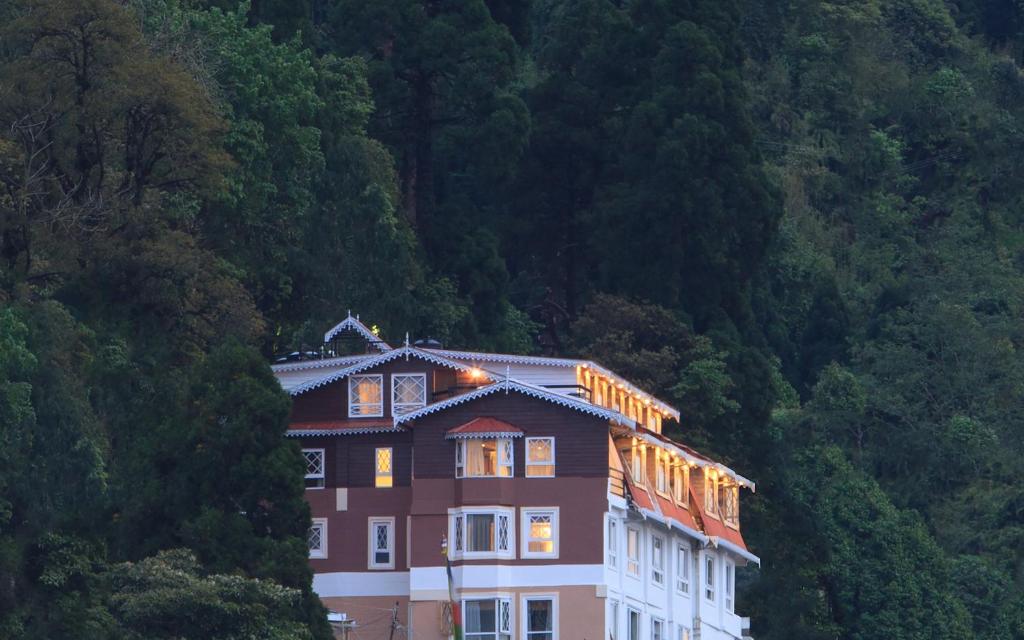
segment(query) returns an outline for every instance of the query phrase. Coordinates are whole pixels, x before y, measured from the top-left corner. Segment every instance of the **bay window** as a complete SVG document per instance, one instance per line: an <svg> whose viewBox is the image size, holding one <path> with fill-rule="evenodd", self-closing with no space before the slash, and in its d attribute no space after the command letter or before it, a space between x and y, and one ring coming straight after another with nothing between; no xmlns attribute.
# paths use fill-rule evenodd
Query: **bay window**
<svg viewBox="0 0 1024 640"><path fill-rule="evenodd" d="M511 640L511 600L503 598L489 598L487 599L464 600L462 604L465 630L464 636L466 640Z"/></svg>
<svg viewBox="0 0 1024 640"><path fill-rule="evenodd" d="M513 477L513 447L511 439L466 439L456 442L456 478L483 477Z"/></svg>
<svg viewBox="0 0 1024 640"><path fill-rule="evenodd" d="M513 558L515 549L514 530L514 512L509 509L471 508L473 509L450 509L449 538L452 542L449 547L452 558Z"/></svg>

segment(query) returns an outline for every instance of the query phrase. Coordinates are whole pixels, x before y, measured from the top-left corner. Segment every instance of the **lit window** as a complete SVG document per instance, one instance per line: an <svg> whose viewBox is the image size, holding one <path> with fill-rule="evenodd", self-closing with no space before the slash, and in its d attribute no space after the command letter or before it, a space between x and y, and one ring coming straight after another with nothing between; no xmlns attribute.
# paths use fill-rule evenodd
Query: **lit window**
<svg viewBox="0 0 1024 640"><path fill-rule="evenodd" d="M689 466L683 463L674 468L673 496L676 502L682 506L688 506L689 488Z"/></svg>
<svg viewBox="0 0 1024 640"><path fill-rule="evenodd" d="M547 597L529 597L524 600L524 609L525 622L524 627L526 640L552 640L556 639L555 626L555 602L553 598Z"/></svg>
<svg viewBox="0 0 1024 640"><path fill-rule="evenodd" d="M704 470L704 496L705 510L708 515L717 515L717 505L718 483L717 472L706 467Z"/></svg>
<svg viewBox="0 0 1024 640"><path fill-rule="evenodd" d="M640 534L639 530L631 528L627 528L627 572L633 576L639 577L640 573Z"/></svg>
<svg viewBox="0 0 1024 640"><path fill-rule="evenodd" d="M633 481L639 485L645 484L646 448L642 444L638 444L634 439L630 452L630 470Z"/></svg>
<svg viewBox="0 0 1024 640"><path fill-rule="evenodd" d="M325 485L325 449L302 449L302 454L306 465L305 482L306 488L323 488Z"/></svg>
<svg viewBox="0 0 1024 640"><path fill-rule="evenodd" d="M652 536L651 555L651 561L652 579L655 584L660 586L664 586L664 543L663 539L657 536Z"/></svg>
<svg viewBox="0 0 1024 640"><path fill-rule="evenodd" d="M656 480L655 487L657 492L667 496L668 493L669 471L669 456L667 452L663 452L659 449L655 449L655 454Z"/></svg>
<svg viewBox="0 0 1024 640"><path fill-rule="evenodd" d="M618 521L609 516L607 530L607 565L613 569L617 567L617 543Z"/></svg>
<svg viewBox="0 0 1024 640"><path fill-rule="evenodd" d="M732 562L726 561L725 563L724 580L724 589L725 607L728 612L734 612L734 579L735 567Z"/></svg>
<svg viewBox="0 0 1024 640"><path fill-rule="evenodd" d="M394 518L370 518L368 532L369 550L368 565L369 569L394 569Z"/></svg>
<svg viewBox="0 0 1024 640"><path fill-rule="evenodd" d="M689 594L690 558L690 552L688 548L680 545L677 549L676 590L681 594Z"/></svg>
<svg viewBox="0 0 1024 640"><path fill-rule="evenodd" d="M558 522L558 509L552 509L536 510L532 509L524 509L522 513L523 541L522 557L546 557L555 558L558 554L557 536Z"/></svg>
<svg viewBox="0 0 1024 640"><path fill-rule="evenodd" d="M513 473L513 445L511 439L469 439L456 442L456 477L511 477Z"/></svg>
<svg viewBox="0 0 1024 640"><path fill-rule="evenodd" d="M372 375L353 375L349 377L349 417L378 417L383 416L382 386L382 375L376 374Z"/></svg>
<svg viewBox="0 0 1024 640"><path fill-rule="evenodd" d="M739 524L738 515L738 485L734 483L728 485L720 486L719 492L720 502L720 512L726 524L733 527L738 528Z"/></svg>
<svg viewBox="0 0 1024 640"><path fill-rule="evenodd" d="M463 600L463 612L466 640L511 640L511 601L506 599L491 599L481 600Z"/></svg>
<svg viewBox="0 0 1024 640"><path fill-rule="evenodd" d="M705 598L713 603L715 599L715 562L714 558L709 556L705 560Z"/></svg>
<svg viewBox="0 0 1024 640"><path fill-rule="evenodd" d="M308 532L308 549L310 558L327 558L327 520L322 518L314 518Z"/></svg>
<svg viewBox="0 0 1024 640"><path fill-rule="evenodd" d="M628 609L628 640L640 640L640 615L639 611L632 609Z"/></svg>
<svg viewBox="0 0 1024 640"><path fill-rule="evenodd" d="M392 374L392 416L401 415L422 407L426 405L426 379L425 374Z"/></svg>
<svg viewBox="0 0 1024 640"><path fill-rule="evenodd" d="M375 448L375 486L379 488L387 488L393 486L393 452L392 448Z"/></svg>
<svg viewBox="0 0 1024 640"><path fill-rule="evenodd" d="M509 558L514 556L515 542L513 532L513 511L505 509L465 509L451 511L449 536L453 543L450 547L450 553L453 558L463 557L468 558Z"/></svg>
<svg viewBox="0 0 1024 640"><path fill-rule="evenodd" d="M555 439L550 437L542 438L526 438L526 445L527 455L525 473L527 477L553 477L555 473Z"/></svg>
<svg viewBox="0 0 1024 640"><path fill-rule="evenodd" d="M662 620L652 617L651 624L651 640L665 640L664 635L664 623Z"/></svg>

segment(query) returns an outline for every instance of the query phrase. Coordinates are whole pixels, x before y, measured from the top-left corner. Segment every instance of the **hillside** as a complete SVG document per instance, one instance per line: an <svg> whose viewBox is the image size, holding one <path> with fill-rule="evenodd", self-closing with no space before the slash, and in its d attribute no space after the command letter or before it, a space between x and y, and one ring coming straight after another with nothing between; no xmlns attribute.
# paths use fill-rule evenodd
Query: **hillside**
<svg viewBox="0 0 1024 640"><path fill-rule="evenodd" d="M855 0L844 2L721 0L282 0L187 2L176 0L0 0L0 638L328 638L305 558L308 522L298 450L281 438L290 406L266 365L277 354L317 346L323 331L352 310L375 320L386 337L433 337L450 347L591 357L680 407L684 419L670 431L758 481L758 494L744 503L744 532L765 566L741 575L739 603L757 639L1024 638L1023 465L1024 323L1024 7L1008 0Z"/></svg>

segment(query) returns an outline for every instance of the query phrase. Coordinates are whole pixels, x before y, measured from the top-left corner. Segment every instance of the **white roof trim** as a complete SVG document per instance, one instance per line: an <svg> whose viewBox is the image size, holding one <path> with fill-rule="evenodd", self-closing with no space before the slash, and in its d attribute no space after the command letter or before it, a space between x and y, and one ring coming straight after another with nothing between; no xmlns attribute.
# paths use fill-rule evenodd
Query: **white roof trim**
<svg viewBox="0 0 1024 640"><path fill-rule="evenodd" d="M276 373L280 373L320 368L326 368L354 363L368 358L375 357L376 354L359 354L361 355L343 356L319 359L280 363L271 365L271 369Z"/></svg>
<svg viewBox="0 0 1024 640"><path fill-rule="evenodd" d="M646 518L652 519L670 528L674 528L691 537L705 544L710 540L708 536L696 530L686 526L674 519L667 517L662 514L656 512L645 508L638 508L638 511Z"/></svg>
<svg viewBox="0 0 1024 640"><path fill-rule="evenodd" d="M331 429L300 429L286 430L285 437L300 437L323 436L348 435L356 435L376 433L404 432L404 429L388 426L376 425L359 428Z"/></svg>
<svg viewBox="0 0 1024 640"><path fill-rule="evenodd" d="M350 311L347 317L324 334L324 343L330 342L333 337L344 330L352 330L358 333L380 351L384 352L389 351L393 348L382 340L360 321L358 317L352 318Z"/></svg>
<svg viewBox="0 0 1024 640"><path fill-rule="evenodd" d="M292 396L297 396L305 392L325 385L353 374L359 373L376 366L403 357L416 357L438 365L445 366L462 371L469 371L473 368L418 348L406 346L388 351L362 360L353 365L294 387L288 392Z"/></svg>
<svg viewBox="0 0 1024 640"><path fill-rule="evenodd" d="M431 349L436 353L455 359L485 362L563 367L580 367L592 369L600 374L613 379L624 388L644 400L649 400L664 413L676 420L680 419L680 412L675 408L629 382L617 374L599 364L589 360L493 353L436 349Z"/></svg>
<svg viewBox="0 0 1024 640"><path fill-rule="evenodd" d="M729 541L719 537L713 536L709 538L709 539L714 546L724 549L760 566L761 564L760 558L739 546Z"/></svg>
<svg viewBox="0 0 1024 640"><path fill-rule="evenodd" d="M678 455L691 464L704 468L709 468L714 469L727 476L731 477L740 485L749 488L752 492L756 491L756 487L755 483L738 474L726 466L719 463L695 457L684 449L659 439L649 434L637 432L631 436L642 440L647 443L662 448L667 449Z"/></svg>
<svg viewBox="0 0 1024 640"><path fill-rule="evenodd" d="M482 439L519 438L523 437L523 432L476 432L472 433L454 433L446 434L445 439L451 440L460 439Z"/></svg>
<svg viewBox="0 0 1024 640"><path fill-rule="evenodd" d="M580 400L512 379L506 379L477 389L473 391L426 406L395 418L396 426L408 421L440 411L444 409L490 395L499 391L515 391L529 396L538 398L592 415L632 428L634 423L617 412Z"/></svg>

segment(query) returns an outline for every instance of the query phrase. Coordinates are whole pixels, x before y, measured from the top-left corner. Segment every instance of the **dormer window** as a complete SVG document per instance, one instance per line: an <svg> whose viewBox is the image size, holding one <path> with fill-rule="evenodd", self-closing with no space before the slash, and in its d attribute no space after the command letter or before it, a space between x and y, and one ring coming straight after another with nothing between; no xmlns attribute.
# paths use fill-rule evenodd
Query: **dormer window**
<svg viewBox="0 0 1024 640"><path fill-rule="evenodd" d="M688 506L689 486L689 466L684 463L676 466L673 470L673 498L680 506Z"/></svg>
<svg viewBox="0 0 1024 640"><path fill-rule="evenodd" d="M669 481L669 454L656 448L656 460L655 487L657 492L667 496L669 491L668 485Z"/></svg>
<svg viewBox="0 0 1024 640"><path fill-rule="evenodd" d="M367 375L353 375L349 377L349 408L348 413L349 417L383 417L383 377L379 374L369 374Z"/></svg>
<svg viewBox="0 0 1024 640"><path fill-rule="evenodd" d="M718 479L716 470L704 468L704 496L705 512L709 515L714 516L718 516Z"/></svg>
<svg viewBox="0 0 1024 640"><path fill-rule="evenodd" d="M461 440L456 443L456 478L485 477L513 477L513 451L511 439L478 439L474 438Z"/></svg>
<svg viewBox="0 0 1024 640"><path fill-rule="evenodd" d="M393 374L392 379L392 416L398 416L423 407L426 403L426 374Z"/></svg>
<svg viewBox="0 0 1024 640"><path fill-rule="evenodd" d="M629 462L629 469L631 477L634 483L638 485L644 485L646 477L646 447L634 440L629 450L623 452L627 455Z"/></svg>
<svg viewBox="0 0 1024 640"><path fill-rule="evenodd" d="M739 526L738 513L739 508L738 501L738 485L734 483L721 486L719 490L720 508L720 513L723 520L727 525L736 528Z"/></svg>

